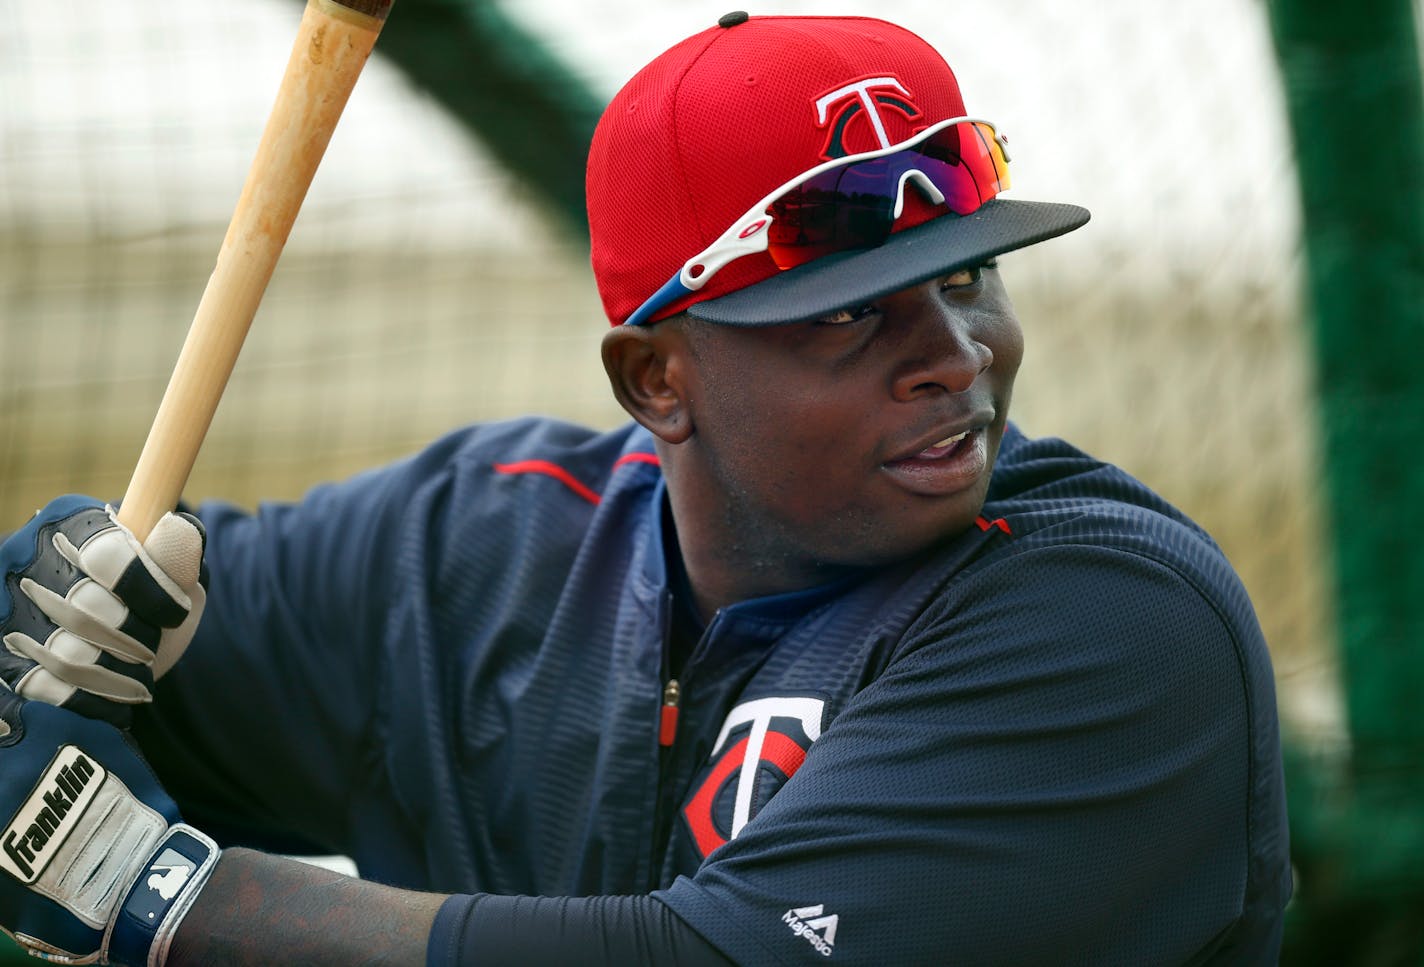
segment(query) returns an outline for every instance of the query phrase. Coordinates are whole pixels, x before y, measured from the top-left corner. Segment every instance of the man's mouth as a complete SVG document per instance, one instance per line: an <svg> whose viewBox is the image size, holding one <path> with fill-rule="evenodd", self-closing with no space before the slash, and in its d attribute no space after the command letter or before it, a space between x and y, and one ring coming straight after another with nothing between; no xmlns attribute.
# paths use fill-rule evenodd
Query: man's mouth
<svg viewBox="0 0 1424 967"><path fill-rule="evenodd" d="M986 428L981 426L954 434L938 441L910 456L885 463L882 468L903 487L913 493L929 496L947 496L967 489L977 484L989 467Z"/></svg>
<svg viewBox="0 0 1424 967"><path fill-rule="evenodd" d="M971 431L965 430L936 443L918 453L914 459L940 459L950 454L962 443L967 439Z"/></svg>

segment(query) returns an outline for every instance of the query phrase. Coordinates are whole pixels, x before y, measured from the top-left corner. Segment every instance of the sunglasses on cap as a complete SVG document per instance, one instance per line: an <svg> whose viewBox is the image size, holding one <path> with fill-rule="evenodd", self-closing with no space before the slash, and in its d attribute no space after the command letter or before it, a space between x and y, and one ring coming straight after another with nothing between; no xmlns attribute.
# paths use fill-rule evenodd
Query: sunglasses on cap
<svg viewBox="0 0 1424 967"><path fill-rule="evenodd" d="M718 271L739 257L767 252L781 271L836 252L873 248L885 242L902 210L905 183L914 182L934 204L944 204L957 215L968 215L1009 186L1007 143L989 121L963 117L943 120L898 145L823 162L776 189L751 208L709 246L683 264L682 268L627 319L625 325L642 325L668 305L703 288Z"/></svg>

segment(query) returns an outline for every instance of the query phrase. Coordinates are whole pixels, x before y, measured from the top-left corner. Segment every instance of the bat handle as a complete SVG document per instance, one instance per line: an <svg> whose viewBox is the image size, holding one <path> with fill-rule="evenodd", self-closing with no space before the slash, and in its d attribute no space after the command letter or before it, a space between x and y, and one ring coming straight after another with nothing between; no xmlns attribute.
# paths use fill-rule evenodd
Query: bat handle
<svg viewBox="0 0 1424 967"><path fill-rule="evenodd" d="M308 0L286 71L219 254L118 512L118 519L143 541L159 519L177 505L259 304L333 130L385 20L392 0Z"/></svg>

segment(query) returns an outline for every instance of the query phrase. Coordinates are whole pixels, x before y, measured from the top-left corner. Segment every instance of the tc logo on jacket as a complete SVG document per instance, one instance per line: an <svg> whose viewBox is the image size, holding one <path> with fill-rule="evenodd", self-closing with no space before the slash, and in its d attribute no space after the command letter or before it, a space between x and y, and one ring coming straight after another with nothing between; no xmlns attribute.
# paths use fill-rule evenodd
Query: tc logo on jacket
<svg viewBox="0 0 1424 967"><path fill-rule="evenodd" d="M820 737L825 701L814 697L768 697L736 705L726 717L711 754L711 764L682 812L702 858L738 835L741 830L800 767L812 743Z"/></svg>

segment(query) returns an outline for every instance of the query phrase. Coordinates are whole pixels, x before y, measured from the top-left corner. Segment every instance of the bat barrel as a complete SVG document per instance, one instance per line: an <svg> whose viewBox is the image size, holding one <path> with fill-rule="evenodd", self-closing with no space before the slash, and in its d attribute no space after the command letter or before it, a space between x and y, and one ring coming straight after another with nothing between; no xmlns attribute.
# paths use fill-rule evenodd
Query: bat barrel
<svg viewBox="0 0 1424 967"><path fill-rule="evenodd" d="M309 0L272 110L208 282L121 505L118 518L142 540L161 516L176 506L265 290L329 140L389 11L392 0Z"/></svg>

